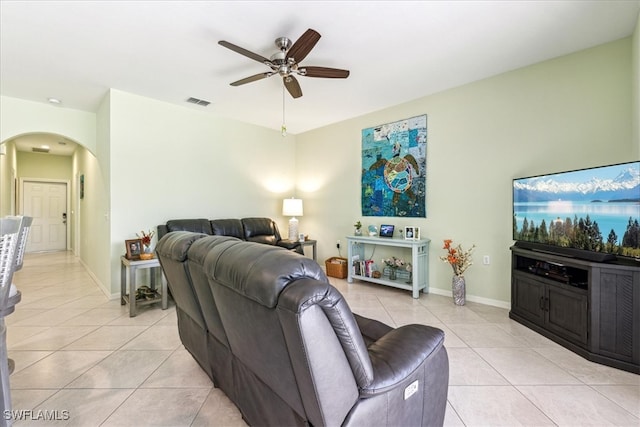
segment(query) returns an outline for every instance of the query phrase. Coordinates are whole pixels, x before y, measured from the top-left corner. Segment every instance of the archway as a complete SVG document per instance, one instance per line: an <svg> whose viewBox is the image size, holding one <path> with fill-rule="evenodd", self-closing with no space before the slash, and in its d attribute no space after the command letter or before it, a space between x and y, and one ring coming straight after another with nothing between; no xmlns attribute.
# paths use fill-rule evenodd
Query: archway
<svg viewBox="0 0 640 427"><path fill-rule="evenodd" d="M46 132L33 132L16 136L0 143L0 211L0 215L28 214L35 217L28 251L72 250L76 256L80 254L81 228L80 178L83 174L81 158L92 155L83 145L63 135Z"/></svg>

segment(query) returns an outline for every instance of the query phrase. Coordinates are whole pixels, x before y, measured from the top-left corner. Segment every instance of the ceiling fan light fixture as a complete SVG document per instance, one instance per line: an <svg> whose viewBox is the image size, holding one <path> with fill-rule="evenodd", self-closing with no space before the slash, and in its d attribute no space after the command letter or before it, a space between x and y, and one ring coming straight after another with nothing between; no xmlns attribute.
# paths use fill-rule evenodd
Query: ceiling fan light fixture
<svg viewBox="0 0 640 427"><path fill-rule="evenodd" d="M285 56L286 56L285 52L281 51L274 53L270 58L270 62L276 64L276 65L281 64L285 62ZM269 63L266 64L269 65Z"/></svg>
<svg viewBox="0 0 640 427"><path fill-rule="evenodd" d="M300 85L293 74L310 77L333 78L346 78L349 74L348 70L314 66L300 68L300 62L304 60L322 36L313 29L309 29L293 43L286 37L275 38L275 44L278 49L269 59L224 40L220 40L218 44L239 54L268 66L272 71L250 76L230 83L231 86L239 86L270 77L276 73L283 78L286 88L294 99L302 96Z"/></svg>
<svg viewBox="0 0 640 427"><path fill-rule="evenodd" d="M288 66L286 65L281 65L278 69L278 73L283 77L287 78L289 76L290 72L290 70Z"/></svg>

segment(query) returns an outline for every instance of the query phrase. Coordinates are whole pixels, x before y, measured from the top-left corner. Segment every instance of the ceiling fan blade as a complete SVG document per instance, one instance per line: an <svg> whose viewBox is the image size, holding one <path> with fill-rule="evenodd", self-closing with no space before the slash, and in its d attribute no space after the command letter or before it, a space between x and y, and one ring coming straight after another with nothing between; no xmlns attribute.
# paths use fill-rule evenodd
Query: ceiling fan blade
<svg viewBox="0 0 640 427"><path fill-rule="evenodd" d="M242 55L259 62L262 63L270 64L271 62L269 59L240 47L223 40L218 42L218 44L231 50Z"/></svg>
<svg viewBox="0 0 640 427"><path fill-rule="evenodd" d="M300 67L299 72L303 75L309 77L332 78L347 78L350 74L349 70L338 69L325 67L310 66Z"/></svg>
<svg viewBox="0 0 640 427"><path fill-rule="evenodd" d="M292 46L288 51L286 55L286 59L294 58L297 63L300 63L309 53L317 43L321 37L319 33L312 29L308 29Z"/></svg>
<svg viewBox="0 0 640 427"><path fill-rule="evenodd" d="M283 81L286 88L293 98L298 98L302 96L302 91L300 86L299 83L295 77L290 75L291 76L287 76L283 77Z"/></svg>
<svg viewBox="0 0 640 427"><path fill-rule="evenodd" d="M261 73L230 83L231 86L239 86L248 83L263 79L271 76L275 73L269 72L264 72L266 73Z"/></svg>

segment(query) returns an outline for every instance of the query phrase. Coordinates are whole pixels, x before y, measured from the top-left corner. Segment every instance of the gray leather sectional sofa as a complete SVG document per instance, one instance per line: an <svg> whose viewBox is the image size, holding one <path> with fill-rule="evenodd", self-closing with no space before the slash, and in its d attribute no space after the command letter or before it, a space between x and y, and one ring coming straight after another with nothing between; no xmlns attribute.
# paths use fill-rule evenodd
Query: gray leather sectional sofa
<svg viewBox="0 0 640 427"><path fill-rule="evenodd" d="M443 343L445 334L439 329L423 325L406 325L395 329L376 321L353 314L340 292L330 284L320 266L311 259L275 246L246 242L232 237L177 231L166 234L157 244L156 251L177 307L179 334L184 345L214 382L238 407L249 425L296 426L350 425L367 426L434 426L443 424L446 404L449 372L448 357Z"/></svg>
<svg viewBox="0 0 640 427"><path fill-rule="evenodd" d="M197 232L212 235L228 236L235 237L242 240L278 246L304 254L303 250L299 242L281 238L277 224L272 219L261 217L251 217L239 219L235 218L223 219L174 219L158 226L158 240L167 233L173 231L186 231Z"/></svg>

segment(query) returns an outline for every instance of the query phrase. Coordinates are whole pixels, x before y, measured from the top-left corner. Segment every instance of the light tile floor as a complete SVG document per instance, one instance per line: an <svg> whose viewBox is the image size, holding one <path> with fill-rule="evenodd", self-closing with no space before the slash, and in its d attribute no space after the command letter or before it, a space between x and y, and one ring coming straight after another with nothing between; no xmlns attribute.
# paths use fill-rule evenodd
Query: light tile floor
<svg viewBox="0 0 640 427"><path fill-rule="evenodd" d="M64 253L27 254L23 269L13 278L23 295L22 301L7 319L9 353L17 365L11 379L14 411L26 418L15 425L138 426L245 426L240 414L221 391L213 388L211 382L182 346L177 333L175 306L163 311L158 304L141 308L137 317L129 318L127 307L121 306L119 300L108 301L75 256ZM360 282L349 285L346 281L331 278L331 282L342 292L354 312L397 326L409 323L423 323L444 329L450 360L450 382L445 426L601 426L605 425L640 426L640 376L589 362L508 318L508 310L472 303L460 308L452 304L451 298L422 294L418 300L412 299L409 292ZM55 417L56 421L45 421L42 417Z"/></svg>

